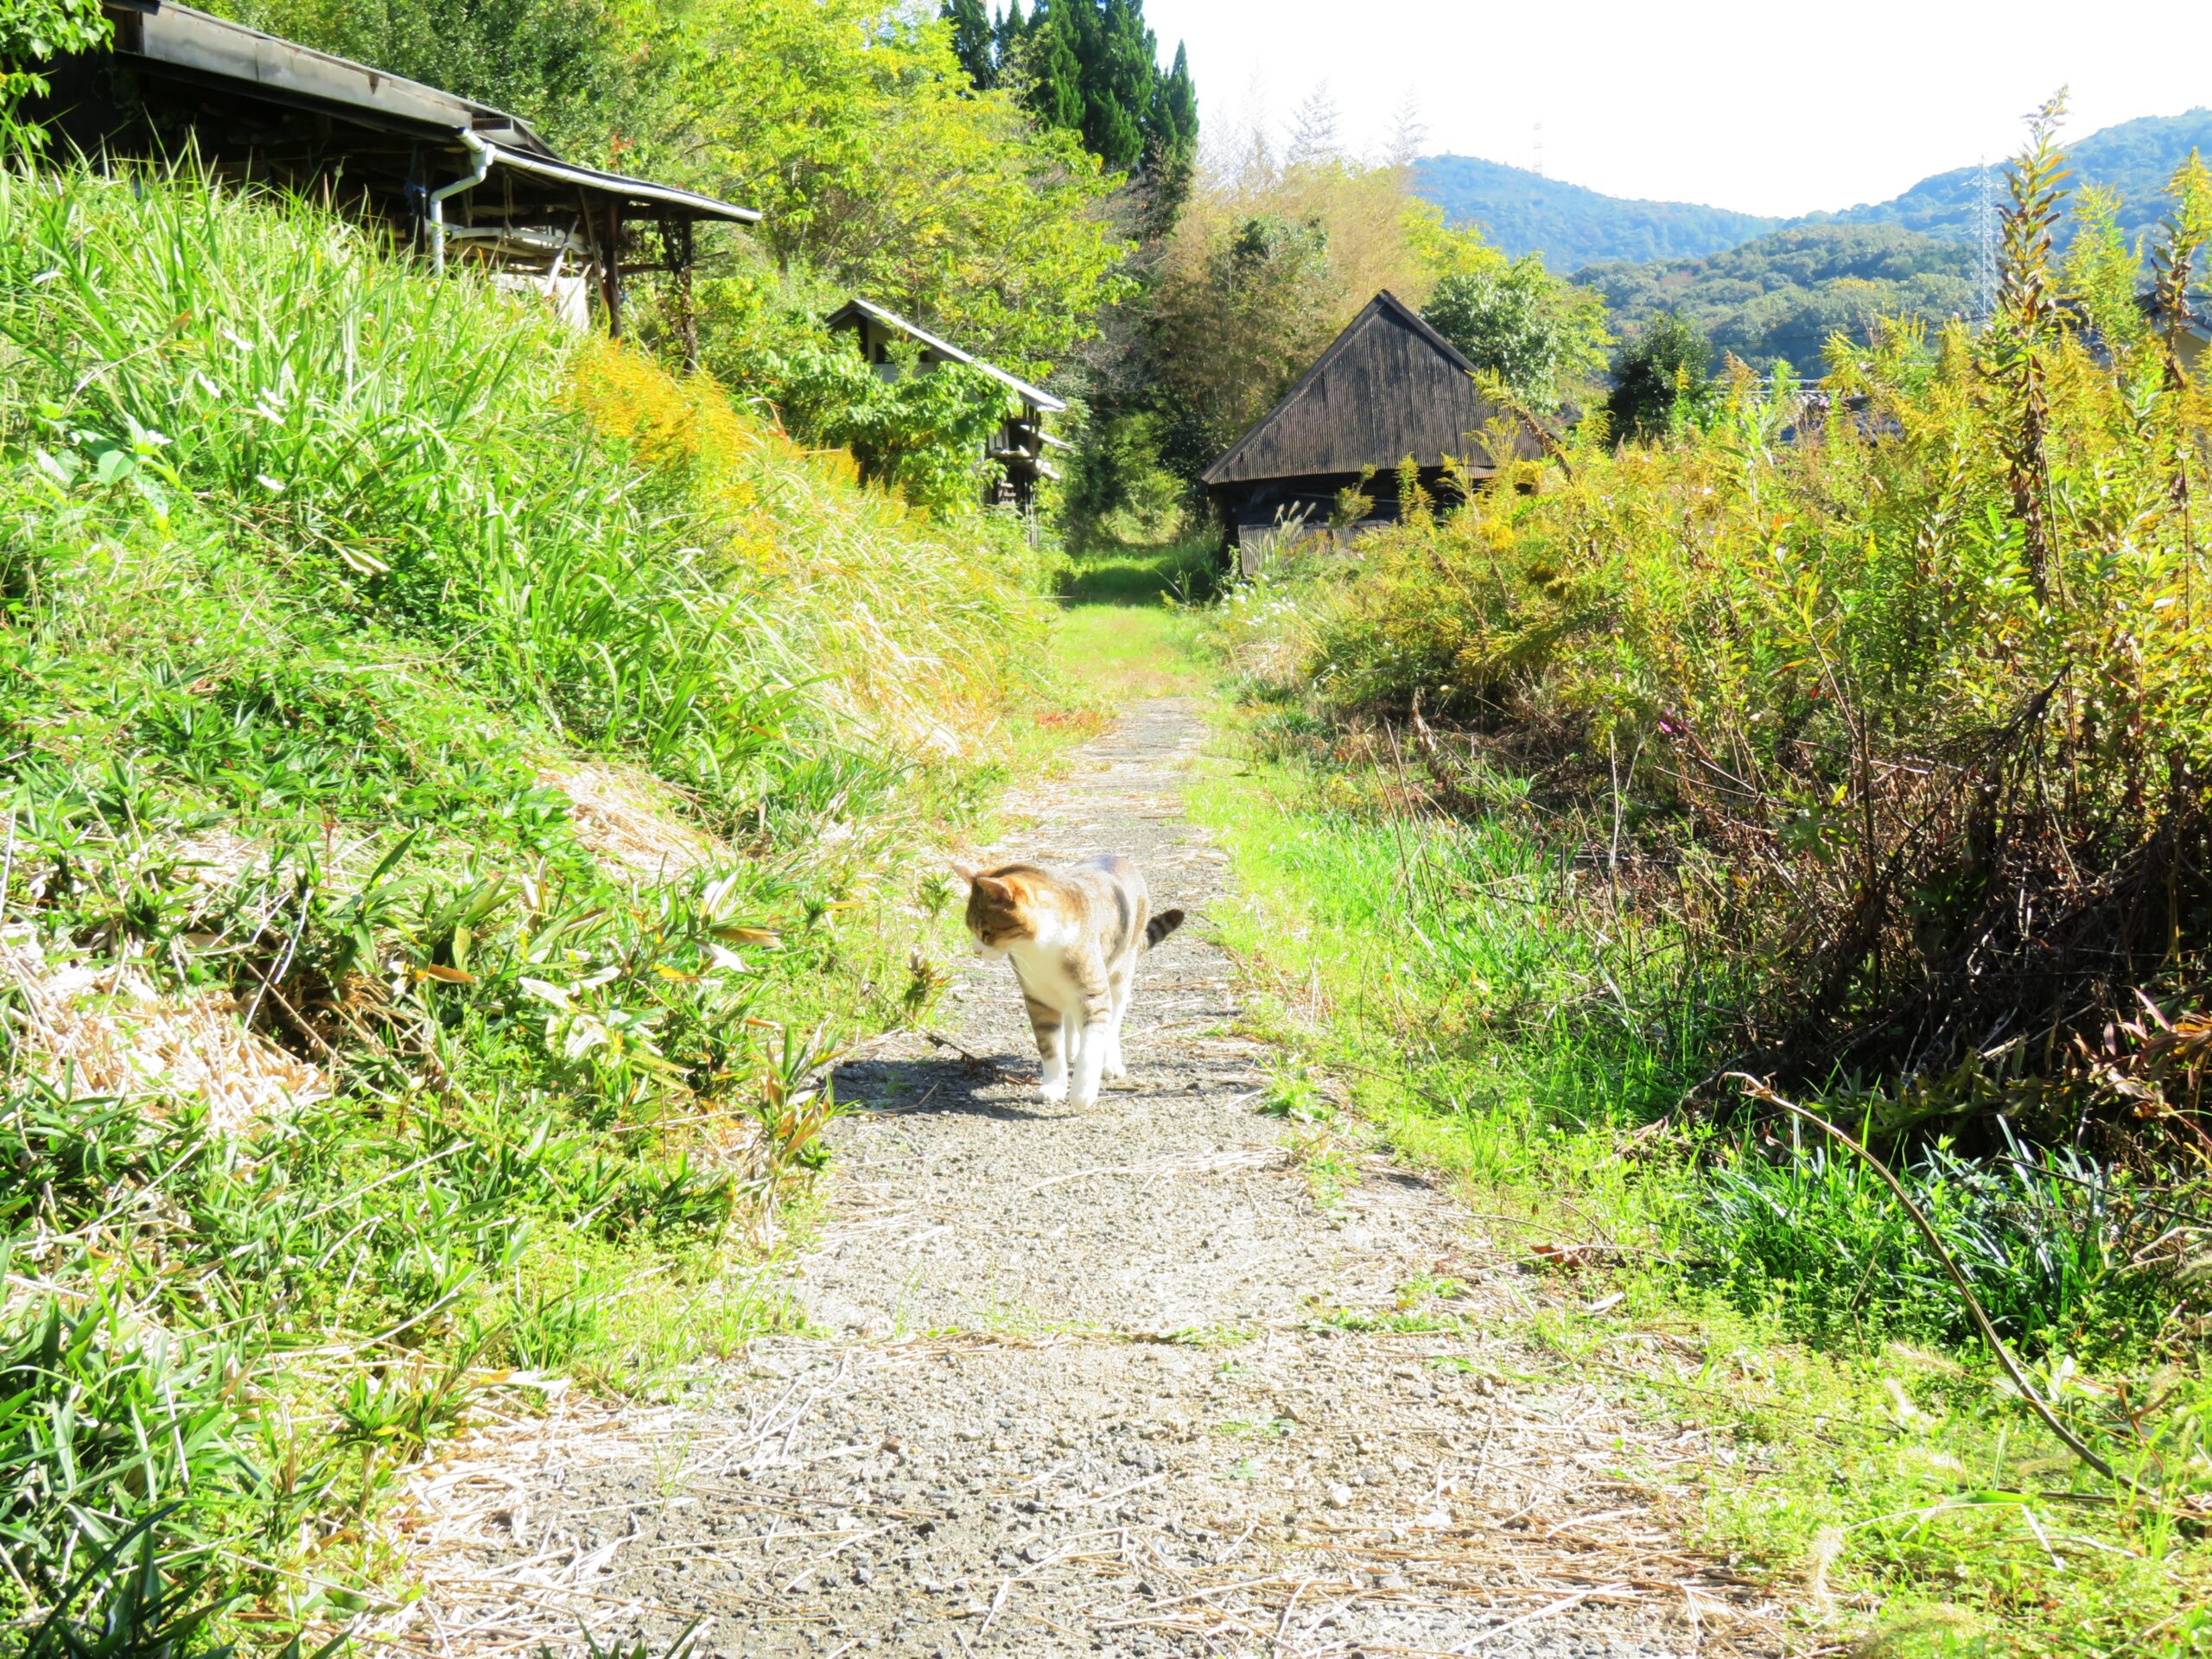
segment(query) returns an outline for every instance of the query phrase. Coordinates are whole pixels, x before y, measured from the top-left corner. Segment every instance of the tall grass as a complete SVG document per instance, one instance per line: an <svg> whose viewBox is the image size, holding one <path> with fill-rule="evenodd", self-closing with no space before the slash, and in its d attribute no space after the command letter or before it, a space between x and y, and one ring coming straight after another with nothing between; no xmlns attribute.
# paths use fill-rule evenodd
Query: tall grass
<svg viewBox="0 0 2212 1659"><path fill-rule="evenodd" d="M15 414L56 474L137 491L157 524L188 495L281 578L316 587L327 614L452 640L472 681L543 715L582 741L635 750L668 775L747 807L772 780L787 725L811 741L957 753L1023 669L1022 647L1042 638L1019 535L986 524L942 533L890 496L852 489L849 466L814 460L730 410L709 382L685 388L639 357L566 338L548 318L465 282L429 285L346 222L297 204L246 200L182 181L10 170L1 175L0 334L10 352Z"/></svg>
<svg viewBox="0 0 2212 1659"><path fill-rule="evenodd" d="M1401 1146L1459 1179L1491 1252L1560 1279L1522 1334L1557 1349L1581 1381L1637 1392L1712 1437L1700 1458L1709 1547L1799 1592L1809 1572L1821 1586L1804 1611L1839 1641L1883 1608L1891 1653L2190 1654L2212 1563L2185 1521L2207 1483L2208 1389L2189 1274L2190 1222L2155 1185L2080 1152L2008 1144L1982 1158L1930 1144L1900 1172L2006 1338L2028 1356L2038 1389L2115 1464L2164 1490L2170 1508L2099 1485L1994 1382L1949 1284L1885 1189L1857 1163L1762 1131L1723 1135L1682 1119L1676 1108L1712 1065L1725 988L1701 986L1667 927L1613 906L1604 843L1575 847L1535 829L1515 779L1491 778L1487 813L1451 817L1419 800L1383 734L1351 732L1263 709L1193 804L1235 858L1239 894L1215 919L1255 995L1247 1013L1292 1052L1271 1097L1300 1116L1328 1116L1327 1076Z"/></svg>
<svg viewBox="0 0 2212 1659"><path fill-rule="evenodd" d="M898 848L977 800L1033 680L1043 573L1009 525L928 520L640 357L579 339L467 279L435 283L339 218L176 177L0 167L0 1641L91 1642L105 1609L118 1621L102 1653L153 1652L193 1609L285 1627L340 1618L382 1567L374 1519L407 1466L493 1395L524 1410L555 1370L624 1387L784 1318L750 1268L773 1235L775 1201L820 1163L835 1029L913 1018L938 982L897 909ZM645 854L610 841L583 804L608 794Z"/></svg>
<svg viewBox="0 0 2212 1659"><path fill-rule="evenodd" d="M2199 1317L2179 1261L2202 1250L2206 976L2212 971L2212 661L2197 614L2211 571L2199 521L2212 404L2182 350L2192 264L2212 233L2212 175L2194 162L2175 175L2151 322L2139 303L2139 261L2092 211L2067 267L2052 252L2063 173L2048 111L2016 167L2001 313L1986 331L1884 328L1868 346L1837 340L1820 391L1733 372L1709 409L1655 440L1616 445L1586 424L1564 464L1533 462L1465 501L1421 503L1351 556L1298 556L1230 599L1217 632L1248 683L1304 710L1337 745L1398 766L1403 798L1478 823L1501 810L1562 858L1605 871L1597 934L1651 938L1695 990L1700 1053L1680 1110L1699 1120L1751 1118L1723 1080L1743 1071L1815 1093L1979 1217L1961 1251L1993 1262L2024 1229L2101 1282L2128 1252L2096 1203L2027 1204L2005 1160L2082 1170L2077 1194L2115 1178L2171 1182L2183 1244L2152 1252L2165 1290L2106 1299L2084 1325L2074 1269L2020 1270L2018 1327L2097 1342L2167 1342ZM1756 1219L1779 1204L1785 1230L1859 1232L1826 1160L1775 1182L1749 1166L1726 1205L1758 1271L1869 1325L1923 1299L1869 1247L1834 1281ZM1518 779L1526 804L1497 798L1497 775Z"/></svg>
<svg viewBox="0 0 2212 1659"><path fill-rule="evenodd" d="M1777 1562L1853 1560L1885 1590L1977 1600L2030 1651L2190 1650L2205 1558L2173 1521L2205 1503L2207 1139L2202 1084L2212 1040L2212 753L2202 499L2212 404L2181 349L2195 260L2212 234L2212 176L2194 162L2177 177L2147 322L2138 258L2088 214L2065 269L2051 250L2062 172L2046 113L2017 170L2000 315L1985 333L1895 327L1831 347L1820 392L1741 372L1662 438L1617 446L1596 428L1465 501L1424 502L1349 554L1290 553L1219 607L1212 639L1255 712L1253 781L1224 786L1214 815L1258 879L1261 916L1235 934L1274 982L1272 1002L1402 1140L1484 1182L1484 1212L1615 1263L1630 1303L1706 1332L1700 1388L1777 1456L1728 1528L1764 1553L1805 1519ZM1757 1114L1724 1086L1736 1070L1787 1081L1894 1162L1948 1254L2074 1433L2143 1484L2101 1486L1988 1389L1986 1363L1948 1277L1868 1168ZM2041 1478L2114 1518L2077 1536L2095 1567L2043 1541ZM1607 1353L1613 1338L1562 1313L1554 1336ZM1896 1358L1898 1338L1953 1351Z"/></svg>

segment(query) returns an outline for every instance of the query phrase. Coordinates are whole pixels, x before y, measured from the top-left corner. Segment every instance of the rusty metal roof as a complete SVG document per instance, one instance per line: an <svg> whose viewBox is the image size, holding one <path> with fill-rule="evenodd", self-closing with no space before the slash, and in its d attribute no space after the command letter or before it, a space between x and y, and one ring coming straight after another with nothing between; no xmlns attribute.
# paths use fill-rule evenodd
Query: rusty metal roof
<svg viewBox="0 0 2212 1659"><path fill-rule="evenodd" d="M505 111L168 0L104 0L104 10L116 25L114 48L118 59L140 70L218 86L274 104L340 117L357 124L456 141L466 131L494 146L496 166L575 188L657 205L699 217L753 224L760 213L700 194L566 162L524 120Z"/></svg>

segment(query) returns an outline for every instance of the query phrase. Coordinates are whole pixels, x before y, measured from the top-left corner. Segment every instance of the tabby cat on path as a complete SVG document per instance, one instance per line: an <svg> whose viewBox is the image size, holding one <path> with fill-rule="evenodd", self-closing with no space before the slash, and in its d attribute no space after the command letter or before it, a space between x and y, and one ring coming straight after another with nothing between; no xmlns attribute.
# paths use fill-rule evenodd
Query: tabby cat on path
<svg viewBox="0 0 2212 1659"><path fill-rule="evenodd" d="M1058 870L1018 862L984 872L957 865L954 873L970 886L965 920L981 957L1010 960L1025 999L1043 1064L1040 1094L1046 1102L1069 1101L1078 1109L1095 1104L1102 1079L1126 1077L1121 1036L1139 956L1167 938L1185 918L1179 908L1151 915L1148 888L1141 873L1125 858L1105 853Z"/></svg>

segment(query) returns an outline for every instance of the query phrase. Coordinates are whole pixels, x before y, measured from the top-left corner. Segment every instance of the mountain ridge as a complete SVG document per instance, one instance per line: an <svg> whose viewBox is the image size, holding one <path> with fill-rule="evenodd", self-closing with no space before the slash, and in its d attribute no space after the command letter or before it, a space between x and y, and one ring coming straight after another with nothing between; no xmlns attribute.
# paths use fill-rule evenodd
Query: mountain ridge
<svg viewBox="0 0 2212 1659"><path fill-rule="evenodd" d="M1480 223L1496 245L1514 257L1539 252L1555 270L1575 271L1593 264L1641 264L1711 257L1777 231L1827 225L1891 225L1952 241L1971 241L1980 188L1980 168L1971 166L1931 174L1891 199L1790 217L1762 216L1696 203L1618 197L1483 158L1447 154L1421 159L1414 164L1415 193L1440 207L1452 224ZM2114 188L2122 199L2121 229L2132 238L2153 233L2163 213L2159 191L2191 149L2212 155L2212 107L2197 106L2177 115L2142 117L2091 132L2066 144L2076 188L2093 182ZM1992 162L1993 189L2002 191L2001 163Z"/></svg>

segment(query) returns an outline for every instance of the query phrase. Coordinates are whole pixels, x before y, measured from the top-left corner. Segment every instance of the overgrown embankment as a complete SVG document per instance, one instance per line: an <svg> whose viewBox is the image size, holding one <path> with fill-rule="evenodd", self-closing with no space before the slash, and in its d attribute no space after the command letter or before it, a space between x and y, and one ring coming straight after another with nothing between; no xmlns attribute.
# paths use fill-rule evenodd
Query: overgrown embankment
<svg viewBox="0 0 2212 1659"><path fill-rule="evenodd" d="M283 1629L344 1609L378 1568L378 1503L403 1468L494 1390L518 1406L559 1372L631 1382L778 1319L742 1271L773 1226L775 1200L819 1158L817 1063L841 1031L894 1024L927 1006L940 981L887 886L899 849L987 800L1046 625L1027 544L992 520L932 523L635 355L577 339L468 280L433 283L337 218L168 178L0 169L0 766L7 795L0 907L0 1617L18 1625L130 1597L122 1564L158 1553L169 1587L123 1618L148 1643L203 1603Z"/></svg>
<svg viewBox="0 0 2212 1659"><path fill-rule="evenodd" d="M2089 200L2064 269L2050 253L2060 166L2045 125L2020 163L2001 315L1980 335L1890 328L1872 348L1834 347L1819 395L1739 373L1712 404L1679 406L1668 435L1616 448L1597 431L1467 502L1428 503L1349 556L1290 555L1224 607L1214 638L1253 702L1250 778L1224 785L1217 809L1262 908L1237 942L1278 981L1277 1014L1376 1111L1526 1217L1575 1272L1618 1268L1631 1307L1695 1313L1707 1361L1747 1341L1765 1356L1726 1382L1767 1466L1719 1482L1742 1548L1866 1597L1966 1603L1953 1631L2001 1632L2024 1651L2102 1651L2152 1638L2189 1651L2207 1488L2204 1262L2212 1231L2202 1085L2212 963L2212 763L2202 503L2212 416L2179 323L2212 219L2212 180L2185 168L2146 306L2108 203ZM1820 1108L1897 1166L1960 1274L2100 1473L2011 1399L1944 1265L1863 1160L1738 1090L1744 1072ZM2069 1548L2046 1537L2056 1514L2075 1516Z"/></svg>

